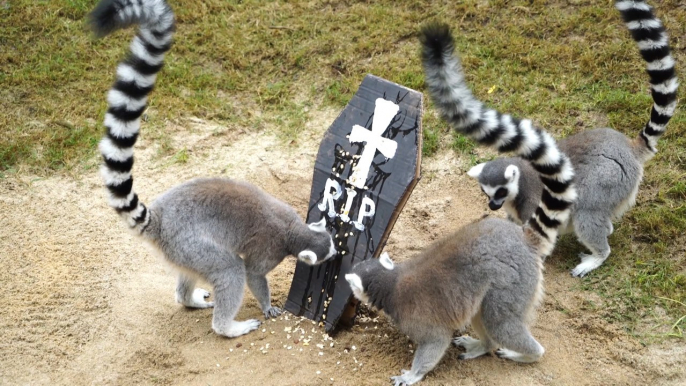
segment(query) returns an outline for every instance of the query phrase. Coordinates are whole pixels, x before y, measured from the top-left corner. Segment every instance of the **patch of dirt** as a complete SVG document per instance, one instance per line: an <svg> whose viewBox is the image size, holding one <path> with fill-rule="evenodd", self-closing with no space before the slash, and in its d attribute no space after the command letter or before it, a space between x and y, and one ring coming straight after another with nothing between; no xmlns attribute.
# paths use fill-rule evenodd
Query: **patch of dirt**
<svg viewBox="0 0 686 386"><path fill-rule="evenodd" d="M343 330L331 338L311 322L288 314L263 323L260 329L237 339L220 338L211 329L212 310L187 310L174 302L175 274L161 259L128 232L105 202L105 193L95 168L79 178L58 177L38 178L21 174L0 180L0 291L4 302L0 311L0 384L105 384L262 385L278 383L282 385L382 385L411 364L414 346L381 315L364 315L351 330ZM529 385L622 385L650 381L664 385L685 383L686 348L672 341L645 347L618 327L605 322L584 306L588 294L573 289L577 282L565 272L549 267L545 278L548 295L533 327L533 334L548 350L540 363L521 366L489 355L472 361L458 361L459 350L452 346L436 369L427 376L424 385L524 384ZM142 139L136 150L135 189L146 203L179 182L198 176L227 176L251 181L305 214L315 156L321 135L338 113L326 110L305 128L296 146L285 146L270 134L230 132L194 119L170 127L175 147L188 149L188 162L175 164L172 157L157 159L157 145ZM423 161L423 176L397 223L386 248L396 260L406 259L445 233L481 217L487 208L475 183L465 175L466 165L450 151ZM290 257L269 275L275 305L284 304L296 261ZM258 305L248 292L237 319L262 318Z"/></svg>

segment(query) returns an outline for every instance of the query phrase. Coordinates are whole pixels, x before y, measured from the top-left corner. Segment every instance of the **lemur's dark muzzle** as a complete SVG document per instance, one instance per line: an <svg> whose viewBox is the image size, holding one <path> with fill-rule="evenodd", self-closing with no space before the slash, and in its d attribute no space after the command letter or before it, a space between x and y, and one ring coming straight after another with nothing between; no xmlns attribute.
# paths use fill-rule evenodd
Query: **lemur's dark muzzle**
<svg viewBox="0 0 686 386"><path fill-rule="evenodd" d="M493 200L490 200L488 205L491 210L497 210L501 208L503 204L503 201L497 202Z"/></svg>

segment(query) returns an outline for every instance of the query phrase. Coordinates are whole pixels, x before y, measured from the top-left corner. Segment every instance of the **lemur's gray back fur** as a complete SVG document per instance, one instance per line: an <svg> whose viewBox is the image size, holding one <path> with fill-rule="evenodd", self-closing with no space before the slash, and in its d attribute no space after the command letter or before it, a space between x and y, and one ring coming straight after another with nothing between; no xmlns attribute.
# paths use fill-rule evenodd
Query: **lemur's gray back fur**
<svg viewBox="0 0 686 386"><path fill-rule="evenodd" d="M146 208L132 189L133 148L139 133L141 117L166 53L171 47L175 16L165 0L102 0L90 15L92 27L100 37L118 29L133 25L139 25L139 32L133 39L128 57L118 65L115 83L107 96L109 107L105 117L106 134L99 145L104 161L101 172L109 192L109 203L124 219L128 226L162 251L166 259L181 271L176 292L177 301L188 307L202 308L215 306L212 327L218 334L235 337L256 329L260 323L256 320L237 322L234 318L241 304L245 283L257 299L266 317L277 316L281 310L272 306L266 275L288 255L294 255L309 264L316 264L335 256L336 250L324 222L306 225L292 208L249 183L223 179L196 179L172 188ZM215 288L215 304L204 300L210 295L207 291L194 288L197 276L204 278Z"/></svg>
<svg viewBox="0 0 686 386"><path fill-rule="evenodd" d="M482 341L462 336L452 341L459 346L465 346L468 351L459 357L467 360L480 356L500 347L498 354L509 359L526 362L535 361L543 355L544 349L531 335L527 327L534 314L534 310L543 297L542 261L531 248L520 226L502 219L488 218L469 225L433 244L411 259L396 265L392 264L387 256L358 263L346 277L358 298L385 312L403 334L407 335L418 344L411 370L393 378L398 385L415 383L436 366L451 341L454 331L463 329L469 322Z"/></svg>
<svg viewBox="0 0 686 386"><path fill-rule="evenodd" d="M597 214L602 214L604 219L613 220L619 218L633 202L643 174L643 164L632 145L632 141L623 134L611 129L606 128L591 130L572 136L560 141L560 147L570 158L575 167L579 197L574 205L571 219L572 223L578 222L583 219L578 216L584 212L593 212Z"/></svg>
<svg viewBox="0 0 686 386"><path fill-rule="evenodd" d="M330 254L331 242L326 232L319 232L320 237L307 226L293 208L247 182L216 178L199 178L187 182L170 189L154 201L149 208L153 218L146 233L159 247L171 262L181 267L198 272L203 275L212 275L216 264L210 255L204 256L202 250L211 239L213 247L235 257L242 257L246 266L253 271L267 274L288 255L296 256L304 250L310 250L320 259Z"/></svg>
<svg viewBox="0 0 686 386"><path fill-rule="evenodd" d="M643 1L616 1L616 5L639 48L641 55L647 63L647 71L650 77L651 91L654 102L649 121L633 141L623 134L608 128L586 131L559 141L559 147L570 159L575 168L578 199L574 206L567 229L573 229L581 242L590 250L591 254L581 254L582 262L571 271L574 276L583 276L601 265L611 252L606 238L613 232L612 221L618 219L633 205L643 174L643 164L655 154L657 141L663 133L675 109L678 84L666 33L660 20L654 16L652 8ZM539 184L531 184L532 178L536 176L536 171L524 163L518 165L522 177L518 183L516 197L509 196L505 208L511 218L528 218L533 212L530 206L516 204L538 198L542 189ZM499 159L474 167L469 174L477 177L481 186L492 186L494 191L505 184L502 180L508 166L515 163L510 160ZM496 211L500 206L491 204L495 198L490 198L489 206Z"/></svg>
<svg viewBox="0 0 686 386"><path fill-rule="evenodd" d="M352 270L361 277L371 305L383 311L405 331L411 331L411 336L424 335L434 328L449 327L452 331L464 328L488 294L507 288L511 298L518 301L501 305L518 315L529 315L537 298L541 276L540 260L532 257L532 253L525 241L521 227L497 218L488 218L466 226L433 244L411 259L395 265L395 270L387 270L375 259Z"/></svg>
<svg viewBox="0 0 686 386"><path fill-rule="evenodd" d="M392 378L397 386L416 383L439 362L451 340L454 331L470 323L481 341L465 336L457 339L453 343L468 349L460 358L467 359L477 357L499 347L498 354L512 360L526 362L537 361L545 350L531 335L527 326L535 306L542 298L542 258L551 253L557 239L558 227L567 220L576 192L573 180L574 172L569 159L559 151L553 138L546 132L533 126L530 120L520 120L488 108L474 97L465 82L460 64L454 53L454 42L447 24L429 24L421 30L422 58L428 90L441 115L458 131L501 152L512 152L527 160L540 175L544 188L536 203L536 210L523 227L502 219L487 218L469 225L429 247L419 255L395 267L386 254L378 260L364 261L354 266L350 274L346 275L356 297L384 310L400 329L418 344L411 370Z"/></svg>

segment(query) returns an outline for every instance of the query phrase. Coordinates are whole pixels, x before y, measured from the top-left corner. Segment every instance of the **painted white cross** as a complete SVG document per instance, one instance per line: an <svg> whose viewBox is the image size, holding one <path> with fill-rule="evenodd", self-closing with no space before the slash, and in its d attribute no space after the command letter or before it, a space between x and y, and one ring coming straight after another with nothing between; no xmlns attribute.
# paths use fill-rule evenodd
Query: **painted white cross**
<svg viewBox="0 0 686 386"><path fill-rule="evenodd" d="M375 108L371 131L359 125L354 125L349 136L349 141L352 143L366 142L364 149L355 168L353 169L353 173L349 179L349 183L358 188L364 188L371 165L377 150L383 154L386 158L393 158L397 149L397 142L382 136L399 110L399 106L392 102L378 97L375 102Z"/></svg>

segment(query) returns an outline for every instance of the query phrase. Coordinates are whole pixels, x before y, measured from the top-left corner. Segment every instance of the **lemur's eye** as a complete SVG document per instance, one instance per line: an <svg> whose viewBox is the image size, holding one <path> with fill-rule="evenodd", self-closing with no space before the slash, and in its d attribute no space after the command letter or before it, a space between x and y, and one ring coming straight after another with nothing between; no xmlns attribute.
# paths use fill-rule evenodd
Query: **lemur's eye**
<svg viewBox="0 0 686 386"><path fill-rule="evenodd" d="M499 188L496 192L494 198L499 199L506 197L508 193L508 190L505 188Z"/></svg>

